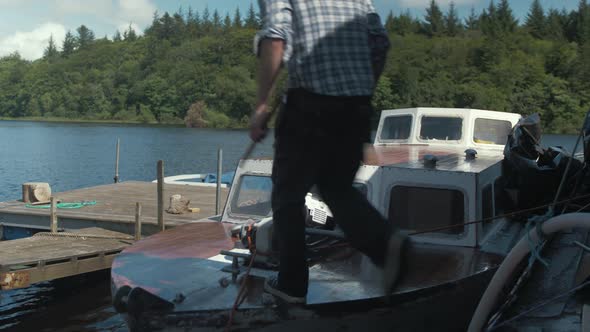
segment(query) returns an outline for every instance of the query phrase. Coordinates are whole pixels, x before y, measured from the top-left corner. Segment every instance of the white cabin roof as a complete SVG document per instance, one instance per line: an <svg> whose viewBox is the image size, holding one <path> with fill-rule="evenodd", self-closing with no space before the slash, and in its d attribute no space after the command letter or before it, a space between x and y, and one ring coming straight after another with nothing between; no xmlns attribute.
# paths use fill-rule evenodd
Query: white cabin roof
<svg viewBox="0 0 590 332"><path fill-rule="evenodd" d="M521 114L474 109L444 108L432 108L420 107L382 111L379 125L374 145L388 145L411 144L453 147L458 148L468 148L503 151L508 134L521 117Z"/></svg>

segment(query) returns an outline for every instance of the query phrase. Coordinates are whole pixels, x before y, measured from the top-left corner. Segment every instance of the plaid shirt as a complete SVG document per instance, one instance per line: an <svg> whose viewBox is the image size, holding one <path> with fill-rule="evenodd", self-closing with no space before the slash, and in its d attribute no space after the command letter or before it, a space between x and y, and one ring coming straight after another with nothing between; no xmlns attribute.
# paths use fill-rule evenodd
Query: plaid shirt
<svg viewBox="0 0 590 332"><path fill-rule="evenodd" d="M281 39L286 42L283 62L287 64L289 73L289 88L302 88L318 94L336 96L368 96L373 94L375 84L372 64L376 61L384 61L389 45L387 34L370 0L259 0L263 26L254 39L255 54L258 54L258 46L261 40L266 38Z"/></svg>

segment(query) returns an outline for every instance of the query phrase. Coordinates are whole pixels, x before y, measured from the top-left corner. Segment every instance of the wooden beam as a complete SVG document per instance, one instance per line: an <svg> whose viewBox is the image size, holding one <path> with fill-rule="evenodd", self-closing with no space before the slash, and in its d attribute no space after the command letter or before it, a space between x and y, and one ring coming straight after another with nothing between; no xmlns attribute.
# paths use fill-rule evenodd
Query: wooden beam
<svg viewBox="0 0 590 332"><path fill-rule="evenodd" d="M164 217L164 162L161 160L159 160L157 166L157 211L158 225L161 231L165 230Z"/></svg>
<svg viewBox="0 0 590 332"><path fill-rule="evenodd" d="M53 233L57 233L58 229L57 210L57 201L56 199L53 195L50 199L51 204L50 211L50 222L51 232Z"/></svg>
<svg viewBox="0 0 590 332"><path fill-rule="evenodd" d="M118 253L113 253L95 256L88 258L71 259L65 262L48 265L40 265L33 267L15 270L8 272L0 273L0 289L7 290L27 287L35 283L57 279L111 268L112 262Z"/></svg>
<svg viewBox="0 0 590 332"><path fill-rule="evenodd" d="M136 204L135 223L135 240L138 241L141 239L141 219L142 207L141 203L137 202Z"/></svg>

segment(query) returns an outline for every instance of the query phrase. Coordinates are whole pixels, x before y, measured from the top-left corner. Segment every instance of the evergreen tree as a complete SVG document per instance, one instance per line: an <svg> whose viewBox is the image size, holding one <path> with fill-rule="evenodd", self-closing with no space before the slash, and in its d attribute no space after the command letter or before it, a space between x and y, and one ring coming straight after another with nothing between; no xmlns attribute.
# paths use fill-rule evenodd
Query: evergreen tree
<svg viewBox="0 0 590 332"><path fill-rule="evenodd" d="M209 9L208 10L208 6L206 6L201 17L201 26L202 30L206 33L210 31L212 26Z"/></svg>
<svg viewBox="0 0 590 332"><path fill-rule="evenodd" d="M487 10L484 10L481 16L480 21L480 25L481 29L486 35L494 37L498 35L501 29L495 3L494 4L494 0L490 0L490 3Z"/></svg>
<svg viewBox="0 0 590 332"><path fill-rule="evenodd" d="M454 2L451 2L447 13L444 18L445 26L445 30L448 36L456 36L462 29L462 27L457 12Z"/></svg>
<svg viewBox="0 0 590 332"><path fill-rule="evenodd" d="M541 38L545 36L546 32L546 19L544 11L541 4L539 0L533 0L528 14L526 18L525 25L530 31L533 36L537 38Z"/></svg>
<svg viewBox="0 0 590 332"><path fill-rule="evenodd" d="M566 12L561 12L555 9L550 9L547 15L546 23L545 34L548 38L555 40L564 40L566 35L566 30L568 18Z"/></svg>
<svg viewBox="0 0 590 332"><path fill-rule="evenodd" d="M127 30L124 32L123 37L125 41L132 42L136 41L138 37L136 32L132 26L131 24L130 24Z"/></svg>
<svg viewBox="0 0 590 332"><path fill-rule="evenodd" d="M258 20L256 12L252 3L251 1L250 5L245 23L245 27L247 28L254 29L258 29L259 27L259 20Z"/></svg>
<svg viewBox="0 0 590 332"><path fill-rule="evenodd" d="M122 41L122 37L120 31L118 30L116 30L115 35L114 33L113 40L114 42L118 42Z"/></svg>
<svg viewBox="0 0 590 332"><path fill-rule="evenodd" d="M584 44L585 42L590 41L590 6L586 0L580 0L578 7L577 16L575 20L575 32L577 41L581 44Z"/></svg>
<svg viewBox="0 0 590 332"><path fill-rule="evenodd" d="M400 35L404 36L411 33L415 33L419 32L422 28L422 26L420 22L412 17L412 16L408 9L407 11L399 15L394 21L393 32Z"/></svg>
<svg viewBox="0 0 590 332"><path fill-rule="evenodd" d="M68 31L65 36L62 46L62 56L65 58L69 57L77 48L77 41L73 34L69 31Z"/></svg>
<svg viewBox="0 0 590 332"><path fill-rule="evenodd" d="M198 11L197 12L193 12L192 8L190 6L189 8L186 20L186 30L189 37L194 38L197 36L199 28L200 28L200 23L199 21L200 19Z"/></svg>
<svg viewBox="0 0 590 332"><path fill-rule="evenodd" d="M56 46L53 36L53 34L51 34L49 39L48 46L45 48L43 57L45 58L43 59L52 59L58 56L59 52Z"/></svg>
<svg viewBox="0 0 590 332"><path fill-rule="evenodd" d="M426 13L425 20L424 29L427 35L431 36L431 37L440 35L444 30L444 19L443 14L435 0L431 0L429 8L426 9L427 15Z"/></svg>
<svg viewBox="0 0 590 332"><path fill-rule="evenodd" d="M94 42L95 38L94 32L88 28L84 25L81 25L77 30L78 35L77 40L78 48L83 49L87 47Z"/></svg>
<svg viewBox="0 0 590 332"><path fill-rule="evenodd" d="M232 21L229 15L229 13L226 13L226 15L224 19L223 27L224 31L230 31L232 27Z"/></svg>
<svg viewBox="0 0 590 332"><path fill-rule="evenodd" d="M233 19L233 28L237 29L241 29L243 26L241 14L238 6L236 8Z"/></svg>
<svg viewBox="0 0 590 332"><path fill-rule="evenodd" d="M476 14L475 9L472 5L471 9L470 14L465 20L465 26L467 30L478 30L480 27L480 19L479 15Z"/></svg>
<svg viewBox="0 0 590 332"><path fill-rule="evenodd" d="M215 31L217 31L221 30L222 26L221 18L217 10L216 8L213 13L212 26Z"/></svg>
<svg viewBox="0 0 590 332"><path fill-rule="evenodd" d="M510 7L508 0L500 0L497 11L498 18L501 29L504 32L514 32L518 24L518 20L514 16Z"/></svg>
<svg viewBox="0 0 590 332"><path fill-rule="evenodd" d="M160 28L157 35L160 39L164 39L169 40L174 36L175 30L175 26L174 19L170 16L168 12L165 12L161 19L159 20L160 22Z"/></svg>
<svg viewBox="0 0 590 332"><path fill-rule="evenodd" d="M395 22L395 18L391 9L386 19L385 26L386 31L390 32L388 33L393 33L394 31Z"/></svg>
<svg viewBox="0 0 590 332"><path fill-rule="evenodd" d="M173 26L175 40L176 39L180 41L183 37L186 32L186 24L183 12L181 7L176 14L173 15L174 27Z"/></svg>

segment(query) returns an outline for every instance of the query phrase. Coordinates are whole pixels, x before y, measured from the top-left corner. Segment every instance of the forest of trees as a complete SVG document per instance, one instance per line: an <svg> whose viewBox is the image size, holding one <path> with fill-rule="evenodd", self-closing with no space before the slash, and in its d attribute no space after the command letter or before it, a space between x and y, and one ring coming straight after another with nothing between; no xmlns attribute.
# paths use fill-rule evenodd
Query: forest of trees
<svg viewBox="0 0 590 332"><path fill-rule="evenodd" d="M27 62L17 53L0 58L0 118L49 118L134 121L149 123L183 123L185 118L194 125L205 127L238 127L246 125L254 102L256 59L252 52L252 40L261 22L253 5L247 13L236 12L224 14L206 9L200 13L191 9L174 13L155 14L151 25L140 35L130 27L124 32L116 32L112 39L98 38L84 25L66 35L62 45L56 45L52 37L42 59ZM571 133L580 127L584 114L590 107L590 3L580 0L577 9L570 11L542 8L539 0L534 0L524 22L516 20L507 0L493 0L483 12L472 11L468 17L460 18L453 4L445 11L433 0L422 18L413 17L409 12L391 13L383 18L392 42L387 66L376 90L373 103L378 110L416 106L469 107L527 114L540 112L547 132Z"/></svg>

